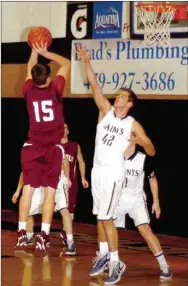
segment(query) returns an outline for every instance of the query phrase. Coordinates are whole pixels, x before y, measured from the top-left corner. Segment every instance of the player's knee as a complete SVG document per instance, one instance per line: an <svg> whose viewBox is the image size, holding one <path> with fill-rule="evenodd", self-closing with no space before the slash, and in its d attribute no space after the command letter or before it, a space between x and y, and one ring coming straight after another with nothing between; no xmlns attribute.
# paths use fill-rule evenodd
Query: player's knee
<svg viewBox="0 0 188 286"><path fill-rule="evenodd" d="M152 234L152 231L149 225L150 224L146 224L138 226L138 229L140 233L145 239L149 238Z"/></svg>
<svg viewBox="0 0 188 286"><path fill-rule="evenodd" d="M112 219L108 219L110 220L102 220L102 224L104 228L114 227L114 224Z"/></svg>
<svg viewBox="0 0 188 286"><path fill-rule="evenodd" d="M45 188L45 193L44 191L45 197L50 197L54 198L55 196L55 189L51 188L52 187L49 187Z"/></svg>
<svg viewBox="0 0 188 286"><path fill-rule="evenodd" d="M60 212L63 217L64 218L68 216L70 216L70 214L67 208L64 208L60 210Z"/></svg>
<svg viewBox="0 0 188 286"><path fill-rule="evenodd" d="M24 186L22 193L22 197L21 195L22 200L25 200L23 201L27 200L27 201L32 199L34 188L33 188L29 185L25 185L27 186Z"/></svg>

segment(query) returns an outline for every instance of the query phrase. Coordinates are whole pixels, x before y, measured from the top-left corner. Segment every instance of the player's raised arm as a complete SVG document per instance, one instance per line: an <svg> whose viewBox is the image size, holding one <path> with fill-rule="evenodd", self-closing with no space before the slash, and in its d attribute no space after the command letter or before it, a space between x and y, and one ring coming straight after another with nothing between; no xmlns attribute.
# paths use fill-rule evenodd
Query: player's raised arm
<svg viewBox="0 0 188 286"><path fill-rule="evenodd" d="M57 75L60 75L64 77L64 79L67 79L69 73L70 67L70 60L69 60L62 56L48 51L47 48L47 44L43 45L45 46L39 46L36 42L36 46L33 46L35 51L39 54L48 59L57 63L60 67L57 73Z"/></svg>
<svg viewBox="0 0 188 286"><path fill-rule="evenodd" d="M26 79L24 80L28 81L27 80L32 78L31 73L31 71L34 65L35 66L38 62L38 52L36 50L32 49L31 54L29 60L27 64L27 72Z"/></svg>
<svg viewBox="0 0 188 286"><path fill-rule="evenodd" d="M107 99L105 97L97 81L97 79L90 62L88 54L86 47L85 47L82 45L81 47L77 47L77 52L79 53L80 57L83 62L85 67L85 71L92 88L93 92L94 99L97 106L101 112L105 114L111 109L111 105Z"/></svg>
<svg viewBox="0 0 188 286"><path fill-rule="evenodd" d="M85 169L85 164L82 153L80 146L78 144L77 162L78 160L79 167L81 178L82 183L83 187L84 188L88 188L89 185L86 179L85 178L85 173L86 167Z"/></svg>
<svg viewBox="0 0 188 286"><path fill-rule="evenodd" d="M149 138L146 134L143 128L139 122L135 121L134 120L132 127L132 131L134 134L134 136L130 139L132 140L137 144L143 147L145 151L148 155L153 156L155 155L155 150L154 146Z"/></svg>

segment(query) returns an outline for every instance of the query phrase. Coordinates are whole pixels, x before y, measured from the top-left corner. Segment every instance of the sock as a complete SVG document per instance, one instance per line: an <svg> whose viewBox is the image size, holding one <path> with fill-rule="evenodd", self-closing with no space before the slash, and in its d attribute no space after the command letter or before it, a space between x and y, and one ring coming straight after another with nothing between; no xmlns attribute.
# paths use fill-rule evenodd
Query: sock
<svg viewBox="0 0 188 286"><path fill-rule="evenodd" d="M27 237L30 241L31 240L34 234L33 232L26 232Z"/></svg>
<svg viewBox="0 0 188 286"><path fill-rule="evenodd" d="M50 224L46 223L42 223L41 231L43 231L48 235L49 235L50 229Z"/></svg>
<svg viewBox="0 0 188 286"><path fill-rule="evenodd" d="M164 256L163 252L161 252L157 254L156 253L155 257L157 260L160 266L160 269L164 271L166 270L167 272L168 266L168 265Z"/></svg>
<svg viewBox="0 0 188 286"><path fill-rule="evenodd" d="M118 251L113 251L115 252L110 252L110 262L112 262L117 261L115 262L119 261L119 256Z"/></svg>
<svg viewBox="0 0 188 286"><path fill-rule="evenodd" d="M72 243L73 241L73 234L67 234L67 243Z"/></svg>
<svg viewBox="0 0 188 286"><path fill-rule="evenodd" d="M22 230L26 230L26 222L20 222L19 220L18 225L18 231Z"/></svg>
<svg viewBox="0 0 188 286"><path fill-rule="evenodd" d="M99 250L101 254L107 254L109 251L108 242L107 241L103 242L100 242L99 240Z"/></svg>

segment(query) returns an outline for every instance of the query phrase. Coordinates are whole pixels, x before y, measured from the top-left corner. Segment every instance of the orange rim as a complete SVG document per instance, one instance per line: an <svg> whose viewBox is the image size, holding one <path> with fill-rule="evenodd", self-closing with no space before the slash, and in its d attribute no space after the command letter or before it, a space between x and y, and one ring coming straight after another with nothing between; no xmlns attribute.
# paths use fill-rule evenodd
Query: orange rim
<svg viewBox="0 0 188 286"><path fill-rule="evenodd" d="M160 7L162 8L160 9L165 9L163 10L168 11L169 8L172 8L176 10L179 9L177 10L182 10L186 11L186 5L179 5L171 4L155 3L151 4L147 3L140 3L136 5L136 9L138 6L138 8L142 8L141 7L146 10L149 11L149 10L151 11L155 9L153 8Z"/></svg>

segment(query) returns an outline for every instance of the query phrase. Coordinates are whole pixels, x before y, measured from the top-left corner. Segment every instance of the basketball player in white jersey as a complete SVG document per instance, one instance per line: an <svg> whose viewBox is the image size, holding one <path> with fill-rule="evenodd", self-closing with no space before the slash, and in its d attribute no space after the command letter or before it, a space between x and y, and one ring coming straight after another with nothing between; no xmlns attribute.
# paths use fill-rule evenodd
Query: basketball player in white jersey
<svg viewBox="0 0 188 286"><path fill-rule="evenodd" d="M116 215L115 226L125 228L125 215L128 214L134 221L135 225L138 229L140 233L146 241L150 249L157 260L160 266L160 279L165 280L170 280L172 276L170 268L166 261L160 244L157 238L153 233L149 225L150 219L148 212L146 200L146 196L144 190L144 179L145 175L148 177L153 198L152 213L155 213L157 219L159 218L161 212L158 193L158 182L154 171L152 159L151 157L145 155L144 153L136 151L136 145L133 143L126 149L125 173L123 188L121 196L118 205L116 209ZM130 151L132 155L130 157L127 152Z"/></svg>
<svg viewBox="0 0 188 286"><path fill-rule="evenodd" d="M153 156L155 152L154 146L144 131L141 125L130 116L128 116L128 112L134 105L137 98L133 91L129 89L122 89L116 97L113 107L103 94L91 65L87 51L85 46L77 45L76 50L84 64L87 77L91 85L95 102L99 110L98 122L95 145L95 150L92 175L93 214L97 215L98 225L98 231L99 251L93 265L90 276L94 276L103 272L109 262L109 277L105 279L104 284L116 284L121 278L122 273L125 271L126 265L119 259L118 250L118 234L112 219L118 202L120 197L124 175L124 153L128 145L131 132L135 132L137 143L142 146L149 155Z"/></svg>

